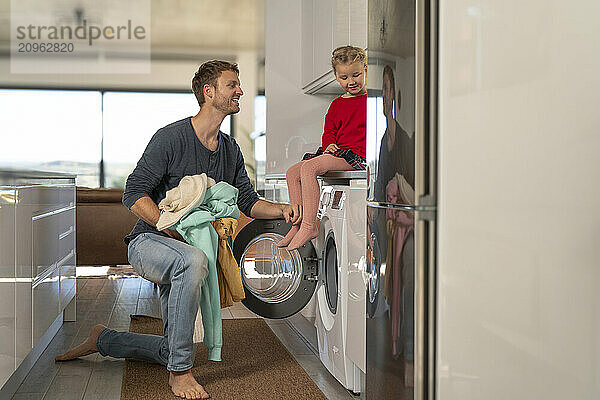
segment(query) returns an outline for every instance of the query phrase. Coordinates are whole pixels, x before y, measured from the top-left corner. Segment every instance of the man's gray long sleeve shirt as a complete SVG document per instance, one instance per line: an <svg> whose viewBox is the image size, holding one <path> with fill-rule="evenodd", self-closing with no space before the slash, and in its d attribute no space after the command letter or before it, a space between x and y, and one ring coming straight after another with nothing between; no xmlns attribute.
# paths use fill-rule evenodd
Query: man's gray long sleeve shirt
<svg viewBox="0 0 600 400"><path fill-rule="evenodd" d="M253 206L259 199L258 195L252 186L245 169L244 158L238 145L233 138L219 131L218 136L218 148L214 151L207 149L196 136L189 117L164 127L157 131L151 139L132 173L128 176L122 202L129 210L138 199L146 196L150 197L156 205L165 197L167 191L177 186L184 176L205 173L217 182L224 181L239 189L238 202L238 208L249 217ZM130 234L124 238L126 245L140 233L149 232L168 236L139 218Z"/></svg>

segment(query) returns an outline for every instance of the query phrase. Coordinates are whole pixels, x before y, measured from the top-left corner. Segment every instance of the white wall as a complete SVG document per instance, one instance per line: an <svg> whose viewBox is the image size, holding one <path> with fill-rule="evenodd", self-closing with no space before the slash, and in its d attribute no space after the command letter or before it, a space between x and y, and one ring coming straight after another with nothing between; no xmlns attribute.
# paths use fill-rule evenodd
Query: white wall
<svg viewBox="0 0 600 400"><path fill-rule="evenodd" d="M266 130L267 156L266 174L285 173L288 167L299 161L305 152L313 152L320 146L324 119L328 106L335 96L323 95L307 95L301 91L301 60L301 28L302 2L295 0L267 0L265 6L266 11L265 22L265 93L267 101L267 126Z"/></svg>
<svg viewBox="0 0 600 400"><path fill-rule="evenodd" d="M600 3L590 0L579 0L574 2L539 0L530 1L446 0L440 2L439 238L438 249L439 280L438 323L438 400L568 399L591 400L600 398L600 187L598 94L600 90L600 32L597 21Z"/></svg>

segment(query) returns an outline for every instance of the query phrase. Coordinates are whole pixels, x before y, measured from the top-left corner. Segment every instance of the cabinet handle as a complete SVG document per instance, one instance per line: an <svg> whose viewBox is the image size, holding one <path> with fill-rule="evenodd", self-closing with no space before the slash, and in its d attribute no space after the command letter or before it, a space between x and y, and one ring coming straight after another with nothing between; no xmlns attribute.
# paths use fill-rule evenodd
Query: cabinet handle
<svg viewBox="0 0 600 400"><path fill-rule="evenodd" d="M56 210L52 211L38 215L32 216L32 221L38 220L39 219L44 218L61 213L66 211L73 210L77 207L73 206L68 206L70 207L66 207Z"/></svg>
<svg viewBox="0 0 600 400"><path fill-rule="evenodd" d="M59 261L56 263L57 267L60 267L64 265L66 261L68 261L75 253L74 249L73 251L72 249L70 252Z"/></svg>
<svg viewBox="0 0 600 400"><path fill-rule="evenodd" d="M59 235L59 240L61 240L71 234L74 230L74 226L72 225L71 225L68 230Z"/></svg>
<svg viewBox="0 0 600 400"><path fill-rule="evenodd" d="M50 267L45 270L42 274L36 277L32 280L32 289L34 289L35 288L49 277L55 272L56 272L59 267L57 263L53 263Z"/></svg>

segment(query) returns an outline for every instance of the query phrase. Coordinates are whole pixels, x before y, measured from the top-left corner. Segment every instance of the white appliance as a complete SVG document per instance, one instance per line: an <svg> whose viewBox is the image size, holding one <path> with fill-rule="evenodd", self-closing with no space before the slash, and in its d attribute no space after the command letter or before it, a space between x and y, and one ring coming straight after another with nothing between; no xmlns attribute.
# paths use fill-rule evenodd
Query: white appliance
<svg viewBox="0 0 600 400"><path fill-rule="evenodd" d="M366 215L366 179L353 179L347 184L322 185L319 212L320 220L319 235L315 240L321 260L320 265L320 284L316 291L317 309L316 321L319 356L322 362L335 378L347 389L356 393L361 392L361 370L364 374L365 332L364 282L359 272L359 265L364 263L365 234L364 223Z"/></svg>
<svg viewBox="0 0 600 400"><path fill-rule="evenodd" d="M600 90L600 30L597 20L600 4L594 0L558 1L459 1L439 1L438 135L439 139L438 264L436 383L437 398L450 400L499 399L591 400L600 398L600 186L600 164L598 160L600 121L598 94Z"/></svg>
<svg viewBox="0 0 600 400"><path fill-rule="evenodd" d="M393 191L379 191L389 198L369 196L370 231L376 234L380 247L394 250L368 252L369 276L366 399L469 400L534 399L557 400L567 399L588 400L600 398L600 267L600 186L598 93L600 89L600 32L597 21L600 3L591 0L567 1L420 0L369 1L369 60L384 60L395 74L395 88L371 93L371 97L394 97L398 103L385 127L400 127L412 141L397 146L391 157L379 151L388 142L374 130L367 140L370 180L384 188L402 188L404 178L415 189L414 203L394 199ZM414 153L413 172L398 162ZM398 166L384 179L389 167L374 168L372 162ZM377 112L368 114L367 124L378 121Z"/></svg>
<svg viewBox="0 0 600 400"><path fill-rule="evenodd" d="M319 236L293 252L276 247L277 242L286 234L291 226L283 221L254 220L240 231L234 243L234 254L239 263L247 298L243 302L250 310L266 318L286 318L300 311L314 298L316 313L315 323L319 356L323 364L336 379L347 389L356 393L361 392L361 383L364 379L365 361L365 286L362 273L364 269L366 234L364 222L366 215L366 183L364 171L329 172L322 186L319 208Z"/></svg>

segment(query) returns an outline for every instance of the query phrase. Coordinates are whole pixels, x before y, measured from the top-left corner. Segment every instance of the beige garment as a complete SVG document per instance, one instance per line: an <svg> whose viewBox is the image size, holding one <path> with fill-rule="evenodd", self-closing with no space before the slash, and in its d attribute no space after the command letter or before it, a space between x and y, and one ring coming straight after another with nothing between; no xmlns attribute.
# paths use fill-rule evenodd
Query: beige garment
<svg viewBox="0 0 600 400"><path fill-rule="evenodd" d="M200 308L199 307L196 317L194 328L193 343L200 343L203 341L204 333L201 312Z"/></svg>
<svg viewBox="0 0 600 400"><path fill-rule="evenodd" d="M182 178L178 186L166 192L165 198L160 201L158 207L161 212L157 225L157 229L161 231L177 223L188 212L199 205L202 201L207 188L215 185L215 181L204 173L198 175L186 176Z"/></svg>
<svg viewBox="0 0 600 400"><path fill-rule="evenodd" d="M398 187L399 195L399 201L402 203L407 203L411 205L415 205L415 192L413 187L408 183L403 175L396 173L393 179L395 179L397 183Z"/></svg>
<svg viewBox="0 0 600 400"><path fill-rule="evenodd" d="M237 220L233 218L217 218L212 224L219 237L219 240L216 265L219 288L221 308L228 307L244 299L245 295L237 262L226 239L234 234L237 226ZM199 309L195 320L193 343L199 343L203 341L204 331L202 321L201 310Z"/></svg>
<svg viewBox="0 0 600 400"><path fill-rule="evenodd" d="M219 237L219 241L216 268L219 286L221 308L229 307L235 302L239 302L245 298L245 295L239 268L231 249L226 239L233 235L237 226L237 220L233 218L219 218L212 222L212 223Z"/></svg>
<svg viewBox="0 0 600 400"><path fill-rule="evenodd" d="M412 218L408 212L397 210L388 210L386 213L387 252L386 257L386 277L384 287L384 295L391 302L394 296L393 291L393 281L401 279L401 276L393 276L396 272L394 267L399 263L399 255L402 250L406 237L412 229ZM386 187L386 197L389 199L391 192L395 194L399 203L415 205L415 192L411 185L408 183L403 175L396 173L394 177L388 183Z"/></svg>

